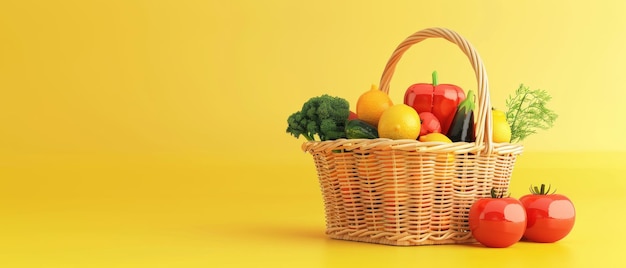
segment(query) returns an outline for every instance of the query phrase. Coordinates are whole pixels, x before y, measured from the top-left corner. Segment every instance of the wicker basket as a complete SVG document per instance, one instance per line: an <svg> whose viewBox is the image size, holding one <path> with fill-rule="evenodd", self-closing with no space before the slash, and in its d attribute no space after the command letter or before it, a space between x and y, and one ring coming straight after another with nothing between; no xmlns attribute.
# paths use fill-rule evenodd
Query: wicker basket
<svg viewBox="0 0 626 268"><path fill-rule="evenodd" d="M324 200L326 224L326 233L330 238L393 245L422 245L468 243L475 242L469 230L468 216L470 207L477 198L488 196L490 189L494 187L498 190L508 190L514 164L523 147L518 144L492 142L491 109L487 76L480 58L470 43L454 31L441 28L428 28L412 34L397 47L386 65L380 83L381 90L388 94L390 81L397 63L405 51L415 44L429 38L443 38L457 45L468 57L475 72L478 84L476 118L476 141L472 143L460 142L453 143L421 142L414 140L366 139L344 139L319 142L315 141L303 143L302 148L313 156Z"/></svg>

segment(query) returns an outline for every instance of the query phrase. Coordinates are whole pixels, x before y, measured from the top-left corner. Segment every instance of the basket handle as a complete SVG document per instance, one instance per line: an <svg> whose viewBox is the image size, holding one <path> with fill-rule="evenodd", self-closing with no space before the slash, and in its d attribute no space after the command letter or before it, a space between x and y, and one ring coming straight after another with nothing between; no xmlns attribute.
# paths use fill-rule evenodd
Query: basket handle
<svg viewBox="0 0 626 268"><path fill-rule="evenodd" d="M386 65L380 81L380 89L387 94L389 93L389 83L394 73L397 63L403 55L411 46L429 38L443 38L457 45L469 59L475 73L478 84L477 97L478 99L476 117L476 146L485 145L484 149L488 155L493 151L492 133L491 118L492 118L489 91L488 78L482 61L477 52L469 42L457 33L449 29L443 28L428 28L417 32L409 36L401 43L398 46L391 56Z"/></svg>

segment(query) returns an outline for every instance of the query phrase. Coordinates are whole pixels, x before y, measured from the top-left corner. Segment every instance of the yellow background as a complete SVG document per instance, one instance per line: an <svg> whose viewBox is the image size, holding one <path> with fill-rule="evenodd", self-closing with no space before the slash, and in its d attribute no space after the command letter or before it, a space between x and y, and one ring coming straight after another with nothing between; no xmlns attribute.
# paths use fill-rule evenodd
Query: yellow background
<svg viewBox="0 0 626 268"><path fill-rule="evenodd" d="M0 9L0 267L227 267L231 266L328 267L360 266L387 267L428 264L495 264L506 266L537 264L576 266L624 263L617 250L626 235L621 225L626 184L621 180L626 141L623 137L626 91L626 49L625 1L230 1L69 1L3 0ZM378 81L385 63L396 45L413 32L431 26L449 27L466 37L479 51L490 78L492 105L503 108L505 98L521 84L548 90L554 99L549 104L559 115L555 127L524 140L525 150L516 167L512 184L513 196L522 196L529 184L545 182L558 186L560 192L571 197L578 210L577 225L568 238L551 245L520 243L503 250L456 246L401 248L337 241L325 238L321 198L311 157L299 151L302 141L285 134L286 118L309 98L326 93L346 98L355 106L358 95ZM429 81L431 70L438 70L441 82L457 84L467 90L475 88L475 80L467 59L456 47L441 40L428 40L410 49L398 66L389 95L398 103L410 83Z"/></svg>

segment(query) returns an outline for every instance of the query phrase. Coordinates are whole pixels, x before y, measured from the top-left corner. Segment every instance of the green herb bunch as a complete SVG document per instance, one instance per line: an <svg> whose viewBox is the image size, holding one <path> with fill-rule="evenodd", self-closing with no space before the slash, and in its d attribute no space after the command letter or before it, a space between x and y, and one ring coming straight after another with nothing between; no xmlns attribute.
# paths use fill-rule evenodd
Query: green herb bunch
<svg viewBox="0 0 626 268"><path fill-rule="evenodd" d="M506 113L507 120L511 128L511 143L522 141L530 135L535 134L538 129L546 130L553 127L554 123L558 116L555 112L546 107L547 103L551 100L551 96L544 90L539 89L533 90L521 84L514 94L509 96L506 101L507 112Z"/></svg>

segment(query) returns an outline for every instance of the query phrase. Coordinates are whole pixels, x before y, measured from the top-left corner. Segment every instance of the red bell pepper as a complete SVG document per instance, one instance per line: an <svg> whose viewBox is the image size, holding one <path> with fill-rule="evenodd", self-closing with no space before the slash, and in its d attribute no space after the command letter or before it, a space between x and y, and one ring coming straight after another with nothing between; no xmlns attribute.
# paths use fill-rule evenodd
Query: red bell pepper
<svg viewBox="0 0 626 268"><path fill-rule="evenodd" d="M404 98L404 104L411 106L419 113L424 112L430 112L436 116L441 125L441 133L448 135L447 134L455 115L458 106L466 97L464 91L458 86L450 84L438 84L437 72L435 70L432 74L433 84L421 83L413 84L406 90Z"/></svg>

